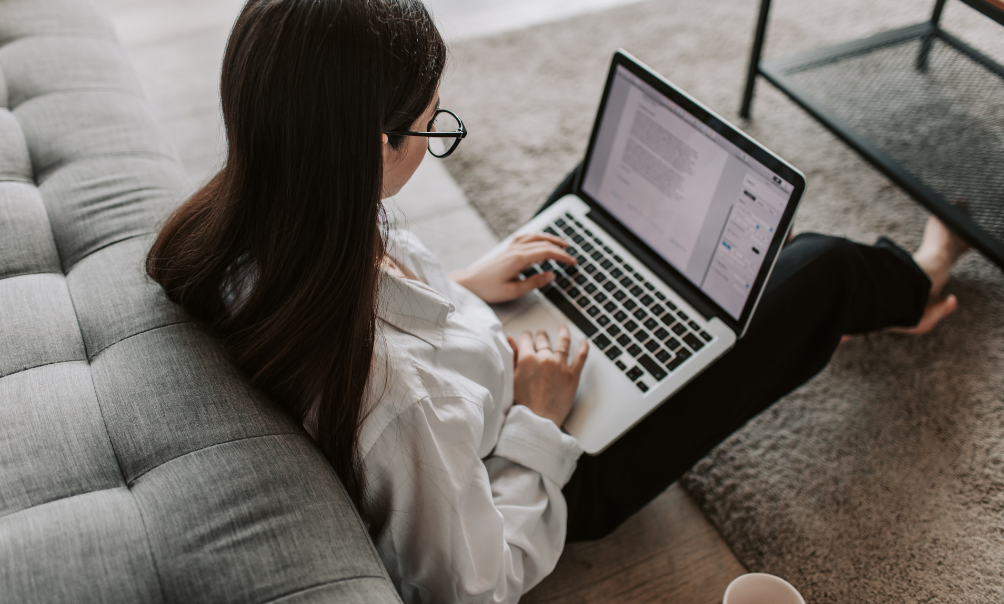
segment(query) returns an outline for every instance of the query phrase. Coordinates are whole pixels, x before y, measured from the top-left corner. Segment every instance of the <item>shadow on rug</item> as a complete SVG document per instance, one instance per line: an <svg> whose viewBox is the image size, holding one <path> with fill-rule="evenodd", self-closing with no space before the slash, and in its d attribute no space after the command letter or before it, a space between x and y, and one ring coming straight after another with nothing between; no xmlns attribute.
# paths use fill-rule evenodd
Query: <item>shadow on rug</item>
<svg viewBox="0 0 1004 604"><path fill-rule="evenodd" d="M1004 600L1004 381L1004 274L975 253L958 265L948 289L959 297L961 309L925 338L877 334L843 344L825 372L751 422L696 466L683 482L742 562L752 570L781 574L798 587L810 602L998 602ZM886 233L908 248L917 245L926 215L922 209L770 86L760 81L751 123L739 122L736 115L757 5L753 0L698 2L658 0L455 46L452 67L442 92L443 105L460 113L472 133L447 166L498 236L503 236L524 222L583 154L611 54L619 46L627 49L807 173L808 191L795 223L798 231L813 230L868 241ZM854 38L927 19L930 5L889 0L807 1L777 0L768 35L768 58ZM1000 59L1002 30L957 3L949 3L944 25Z"/></svg>

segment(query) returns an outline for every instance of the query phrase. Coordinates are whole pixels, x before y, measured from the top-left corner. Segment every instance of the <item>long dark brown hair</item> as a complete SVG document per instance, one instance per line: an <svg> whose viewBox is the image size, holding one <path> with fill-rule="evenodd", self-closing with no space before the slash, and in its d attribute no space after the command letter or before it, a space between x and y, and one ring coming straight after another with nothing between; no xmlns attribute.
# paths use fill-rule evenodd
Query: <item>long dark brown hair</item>
<svg viewBox="0 0 1004 604"><path fill-rule="evenodd" d="M384 252L381 197L383 169L382 132L409 129L433 101L446 61L446 46L421 0L249 0L234 25L222 64L221 99L229 151L224 168L170 217L148 255L147 272L178 303L223 342L236 364L246 372L252 384L265 391L302 422L315 405L318 444L342 480L355 504L362 510L362 486L357 452L358 430L375 343L378 271Z"/></svg>

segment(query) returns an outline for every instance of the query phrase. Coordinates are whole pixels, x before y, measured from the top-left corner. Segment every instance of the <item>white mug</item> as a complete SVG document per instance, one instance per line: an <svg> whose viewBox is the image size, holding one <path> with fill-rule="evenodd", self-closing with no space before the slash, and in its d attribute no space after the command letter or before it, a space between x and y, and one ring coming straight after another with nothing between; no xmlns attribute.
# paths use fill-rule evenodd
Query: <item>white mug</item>
<svg viewBox="0 0 1004 604"><path fill-rule="evenodd" d="M739 576L731 582L726 590L723 600L723 604L805 604L805 601L795 588L785 580L770 574L758 573L750 573Z"/></svg>

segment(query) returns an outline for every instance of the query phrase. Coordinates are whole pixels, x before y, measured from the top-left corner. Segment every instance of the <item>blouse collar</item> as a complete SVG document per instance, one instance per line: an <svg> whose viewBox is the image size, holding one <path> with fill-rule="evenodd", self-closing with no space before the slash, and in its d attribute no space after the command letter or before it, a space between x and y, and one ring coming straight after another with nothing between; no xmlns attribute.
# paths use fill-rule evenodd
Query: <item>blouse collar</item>
<svg viewBox="0 0 1004 604"><path fill-rule="evenodd" d="M377 314L379 319L400 330L424 341L438 349L442 344L444 331L448 315L454 310L454 306L447 298L424 283L414 280L399 277L381 270L379 283L378 308Z"/></svg>

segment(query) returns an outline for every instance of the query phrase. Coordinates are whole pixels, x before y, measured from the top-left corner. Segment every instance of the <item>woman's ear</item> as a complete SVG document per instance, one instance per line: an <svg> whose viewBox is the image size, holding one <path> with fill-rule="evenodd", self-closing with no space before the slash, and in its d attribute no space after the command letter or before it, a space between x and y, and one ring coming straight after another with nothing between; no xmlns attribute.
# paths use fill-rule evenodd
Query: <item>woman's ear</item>
<svg viewBox="0 0 1004 604"><path fill-rule="evenodd" d="M383 133L382 136L382 142L385 146L386 145L389 143L389 136L385 133Z"/></svg>

